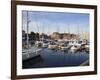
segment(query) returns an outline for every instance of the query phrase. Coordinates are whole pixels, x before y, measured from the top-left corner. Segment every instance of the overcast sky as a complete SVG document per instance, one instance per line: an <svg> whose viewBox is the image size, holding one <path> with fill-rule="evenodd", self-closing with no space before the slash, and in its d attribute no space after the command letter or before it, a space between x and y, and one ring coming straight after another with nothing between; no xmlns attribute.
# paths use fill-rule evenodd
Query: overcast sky
<svg viewBox="0 0 100 80"><path fill-rule="evenodd" d="M72 13L64 12L66 13L62 12L44 12L32 11L28 11L28 20L30 21L29 24L29 32L33 31L34 32L44 33L49 34L53 34L51 33L59 31L57 32L61 33L65 33L64 32L68 33L68 32L76 34L78 33L85 32L89 32L89 14L83 13ZM22 22L23 30L25 30L26 32L27 28L27 11L22 11Z"/></svg>

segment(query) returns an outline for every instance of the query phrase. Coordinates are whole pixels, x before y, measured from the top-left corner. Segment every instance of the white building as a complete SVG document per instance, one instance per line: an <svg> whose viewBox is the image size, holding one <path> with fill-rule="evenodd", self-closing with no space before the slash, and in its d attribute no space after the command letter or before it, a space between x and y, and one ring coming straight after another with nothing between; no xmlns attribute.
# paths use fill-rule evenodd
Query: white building
<svg viewBox="0 0 100 80"><path fill-rule="evenodd" d="M89 40L89 33L87 32L82 32L82 34L81 32L79 36L80 38L81 39Z"/></svg>

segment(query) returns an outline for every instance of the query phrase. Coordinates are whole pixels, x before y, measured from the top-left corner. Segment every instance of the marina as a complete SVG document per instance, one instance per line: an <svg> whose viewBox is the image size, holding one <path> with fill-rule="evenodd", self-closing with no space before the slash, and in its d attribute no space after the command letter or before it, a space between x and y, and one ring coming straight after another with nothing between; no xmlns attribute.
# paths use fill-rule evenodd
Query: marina
<svg viewBox="0 0 100 80"><path fill-rule="evenodd" d="M41 14L45 14L45 16L48 17L48 22L52 22L50 21L54 20L49 17L48 16L54 17L53 15L57 14L55 15L58 17L55 17L55 19L58 18L59 17L58 14L62 16L62 17L65 21L64 23L61 21L60 23L63 23L62 25L58 25L60 24L56 22L54 22L53 27L50 23L51 26L49 27L55 28L50 30L49 29L48 24L44 20L42 21L39 16L40 14L37 12L32 12L26 11L24 12L23 10L23 13L25 17L23 17L23 20L25 24L22 24L25 26L22 29L22 67L23 69L30 68L39 68L56 67L64 67L81 66L89 66L89 53L90 55L89 49L90 51L89 33L85 31L86 32L80 32L80 28L79 24L75 25L74 26L75 28L76 26L75 30L71 29L71 25L73 28L73 25L71 24L66 23L67 17L66 20L65 18L63 15L68 16L66 15L70 15L69 14L73 16L73 17L78 16L78 14L72 15L74 14L68 13L67 14L61 13L48 13L49 12L43 13L45 12L40 12ZM43 16L41 17L44 19L46 18ZM31 27L30 29L30 24L32 24ZM39 23L39 19L40 21L42 23ZM81 14L80 14L81 17L83 15ZM33 30L29 30L33 28ZM49 15L46 14L47 13L49 14ZM58 21L60 20L55 20ZM38 16L36 15L38 14ZM33 19L33 23L32 21ZM66 27L67 25L67 29ZM49 32L50 31L52 32ZM71 32L72 31L74 32Z"/></svg>

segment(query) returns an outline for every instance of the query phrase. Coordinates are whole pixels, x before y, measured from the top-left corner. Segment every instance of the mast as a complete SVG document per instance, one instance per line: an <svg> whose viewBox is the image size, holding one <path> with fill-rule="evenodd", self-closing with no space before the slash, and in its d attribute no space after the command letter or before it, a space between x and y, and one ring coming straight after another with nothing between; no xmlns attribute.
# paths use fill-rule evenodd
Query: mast
<svg viewBox="0 0 100 80"><path fill-rule="evenodd" d="M28 30L28 10L27 12L27 50L29 47L29 41Z"/></svg>
<svg viewBox="0 0 100 80"><path fill-rule="evenodd" d="M40 34L39 33L39 27L37 22L37 28L39 36ZM39 37L39 42L40 40L40 36ZM37 38L37 40L38 40L38 39Z"/></svg>
<svg viewBox="0 0 100 80"><path fill-rule="evenodd" d="M70 36L70 30L69 23L67 27L68 29L68 33ZM71 39L69 35L68 38L69 39Z"/></svg>
<svg viewBox="0 0 100 80"><path fill-rule="evenodd" d="M29 37L28 32L29 34L29 21L30 23L28 12L27 10L27 50L29 47Z"/></svg>
<svg viewBox="0 0 100 80"><path fill-rule="evenodd" d="M66 33L66 29L64 27L64 35Z"/></svg>
<svg viewBox="0 0 100 80"><path fill-rule="evenodd" d="M80 39L79 36L79 23L77 26L77 30L78 40Z"/></svg>
<svg viewBox="0 0 100 80"><path fill-rule="evenodd" d="M40 40L39 28L37 16L36 14L35 17L36 24L37 30L38 35L39 33L39 42ZM38 40L38 38L36 37L37 42Z"/></svg>
<svg viewBox="0 0 100 80"><path fill-rule="evenodd" d="M59 26L57 26L57 31L59 34Z"/></svg>
<svg viewBox="0 0 100 80"><path fill-rule="evenodd" d="M68 23L68 32L70 35L70 30L69 25Z"/></svg>
<svg viewBox="0 0 100 80"><path fill-rule="evenodd" d="M44 25L42 25L42 42L44 39Z"/></svg>
<svg viewBox="0 0 100 80"><path fill-rule="evenodd" d="M77 27L77 31L78 33L77 34L79 35L79 24Z"/></svg>

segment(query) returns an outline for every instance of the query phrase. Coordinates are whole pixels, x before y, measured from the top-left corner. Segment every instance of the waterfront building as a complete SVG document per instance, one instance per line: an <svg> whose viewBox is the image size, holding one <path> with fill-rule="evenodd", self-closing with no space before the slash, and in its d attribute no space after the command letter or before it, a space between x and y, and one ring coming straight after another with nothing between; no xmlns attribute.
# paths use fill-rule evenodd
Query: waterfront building
<svg viewBox="0 0 100 80"><path fill-rule="evenodd" d="M78 39L78 35L75 34L63 33L54 32L51 36L52 39L57 39L55 40L62 39L68 39L66 40L74 39Z"/></svg>
<svg viewBox="0 0 100 80"><path fill-rule="evenodd" d="M60 34L57 32L53 32L53 34L51 36L52 39L60 39Z"/></svg>
<svg viewBox="0 0 100 80"><path fill-rule="evenodd" d="M87 32L83 32L79 35L80 37L80 39L85 40L89 40L89 33Z"/></svg>

